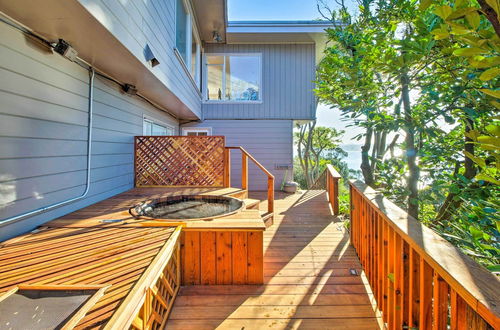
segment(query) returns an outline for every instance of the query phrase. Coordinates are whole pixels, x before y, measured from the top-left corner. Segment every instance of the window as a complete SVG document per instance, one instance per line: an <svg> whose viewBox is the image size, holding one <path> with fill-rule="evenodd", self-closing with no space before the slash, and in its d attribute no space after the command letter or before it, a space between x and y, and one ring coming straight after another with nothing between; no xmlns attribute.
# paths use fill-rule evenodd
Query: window
<svg viewBox="0 0 500 330"><path fill-rule="evenodd" d="M261 101L260 87L261 83L261 54L206 54L206 60L205 99L208 101L223 101L246 102Z"/></svg>
<svg viewBox="0 0 500 330"><path fill-rule="evenodd" d="M200 71L201 65L200 61L201 55L201 43L199 39L196 35L193 30L192 36L191 49L191 60L190 71L191 75L193 78L198 89L200 89L200 75L201 77Z"/></svg>
<svg viewBox="0 0 500 330"><path fill-rule="evenodd" d="M197 30L190 7L187 5L186 0L176 0L176 50L184 68L191 76L196 87L200 90L201 88L200 84L201 52L201 42L197 32Z"/></svg>
<svg viewBox="0 0 500 330"><path fill-rule="evenodd" d="M211 135L211 128L183 128L182 131L184 136L207 136Z"/></svg>
<svg viewBox="0 0 500 330"><path fill-rule="evenodd" d="M186 64L188 63L188 49L187 45L188 41L188 30L190 27L190 23L189 25L190 18L187 11L183 0L177 0L176 3L176 46L177 50Z"/></svg>
<svg viewBox="0 0 500 330"><path fill-rule="evenodd" d="M175 131L174 127L171 126L151 118L145 117L144 116L143 123L143 135L148 136L174 135L175 135Z"/></svg>

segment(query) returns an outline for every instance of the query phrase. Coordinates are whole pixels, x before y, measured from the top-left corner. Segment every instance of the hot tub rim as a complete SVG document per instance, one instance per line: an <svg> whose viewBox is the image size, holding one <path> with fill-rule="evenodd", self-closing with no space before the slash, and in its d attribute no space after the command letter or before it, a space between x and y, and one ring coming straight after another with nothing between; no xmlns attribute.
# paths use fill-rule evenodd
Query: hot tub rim
<svg viewBox="0 0 500 330"><path fill-rule="evenodd" d="M230 196L226 196L205 194L198 195L192 194L183 194L179 195L172 195L170 196L146 200L136 204L129 208L128 212L134 219L139 220L148 220L168 222L176 222L183 223L181 222L202 221L210 221L214 220L241 212L246 206L244 200L234 197ZM137 207L146 203L159 202L167 200L172 197L176 197L180 198L187 197L200 197L198 198L209 197L223 199L234 200L238 202L241 202L241 206L235 210L229 212L214 216L197 218L181 219L155 218L142 215L135 215L131 212Z"/></svg>

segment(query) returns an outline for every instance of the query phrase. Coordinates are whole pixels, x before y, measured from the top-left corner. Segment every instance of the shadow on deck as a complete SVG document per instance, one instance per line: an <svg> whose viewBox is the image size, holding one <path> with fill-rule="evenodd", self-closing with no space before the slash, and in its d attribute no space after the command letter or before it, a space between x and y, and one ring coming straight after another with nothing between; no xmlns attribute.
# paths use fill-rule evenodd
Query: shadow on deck
<svg viewBox="0 0 500 330"><path fill-rule="evenodd" d="M264 232L264 268L265 284L256 286L191 286L182 288L177 298L167 326L168 329L212 329L217 328L240 329L379 329L379 320L372 305L373 297L364 275L350 275L350 269L355 269L361 274L361 265L353 248L349 243L349 237L336 217L332 216L324 191L308 191L302 194L289 195L276 192L274 225ZM254 192L250 197L265 200L265 192Z"/></svg>

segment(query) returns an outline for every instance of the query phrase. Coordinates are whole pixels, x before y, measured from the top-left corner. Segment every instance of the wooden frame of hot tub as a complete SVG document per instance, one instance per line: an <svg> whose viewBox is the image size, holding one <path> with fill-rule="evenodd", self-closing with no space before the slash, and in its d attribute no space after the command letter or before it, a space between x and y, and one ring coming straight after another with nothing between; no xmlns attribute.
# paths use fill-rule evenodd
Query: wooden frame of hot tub
<svg viewBox="0 0 500 330"><path fill-rule="evenodd" d="M247 229L234 230L226 229L192 230L183 231L181 236L182 256L182 285L259 284L263 284L263 231Z"/></svg>
<svg viewBox="0 0 500 330"><path fill-rule="evenodd" d="M144 227L183 226L180 236L181 264L181 284L186 285L234 284L263 284L263 233L266 227L258 209L246 209L236 213L206 221L171 222L151 219L134 219L128 212L129 207L147 199L155 199L175 195L212 195L238 197L246 197L246 191L235 188L188 188L159 187L155 188L136 188L80 210L50 222L51 226L77 227L86 226L107 226L118 225L122 227ZM101 221L111 219L121 222L105 224Z"/></svg>

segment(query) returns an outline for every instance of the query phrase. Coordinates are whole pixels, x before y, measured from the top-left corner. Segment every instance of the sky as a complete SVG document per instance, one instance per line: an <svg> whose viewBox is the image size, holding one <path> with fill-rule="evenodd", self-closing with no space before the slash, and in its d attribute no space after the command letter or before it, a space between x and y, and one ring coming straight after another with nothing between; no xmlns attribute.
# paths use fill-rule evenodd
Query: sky
<svg viewBox="0 0 500 330"><path fill-rule="evenodd" d="M230 20L312 20L321 18L321 16L317 10L317 0L228 0L228 19ZM345 0L345 4L351 8L354 8L355 0ZM331 8L335 8L335 4L333 0L326 0L326 2Z"/></svg>

